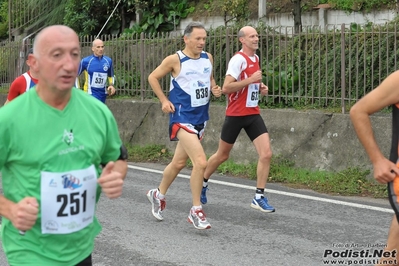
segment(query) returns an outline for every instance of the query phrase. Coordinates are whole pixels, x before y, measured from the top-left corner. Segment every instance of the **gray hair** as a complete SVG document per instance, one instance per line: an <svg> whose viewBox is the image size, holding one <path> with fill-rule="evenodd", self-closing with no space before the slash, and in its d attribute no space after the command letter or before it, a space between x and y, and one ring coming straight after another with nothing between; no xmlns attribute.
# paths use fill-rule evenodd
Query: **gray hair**
<svg viewBox="0 0 399 266"><path fill-rule="evenodd" d="M202 23L197 21L192 21L194 22L190 22L186 27L184 31L184 36L189 37L189 36L192 32L194 28L197 28L206 30L204 25Z"/></svg>

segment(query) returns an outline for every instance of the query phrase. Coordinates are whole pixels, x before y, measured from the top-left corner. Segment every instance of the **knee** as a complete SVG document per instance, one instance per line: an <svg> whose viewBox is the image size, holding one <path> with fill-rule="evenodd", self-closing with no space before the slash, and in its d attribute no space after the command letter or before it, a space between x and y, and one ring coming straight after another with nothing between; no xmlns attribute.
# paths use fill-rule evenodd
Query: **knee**
<svg viewBox="0 0 399 266"><path fill-rule="evenodd" d="M186 161L172 161L173 168L174 168L180 171L181 170L186 166Z"/></svg>
<svg viewBox="0 0 399 266"><path fill-rule="evenodd" d="M229 156L229 154L227 153L217 153L217 156L219 164L220 164L228 160Z"/></svg>
<svg viewBox="0 0 399 266"><path fill-rule="evenodd" d="M269 148L269 150L263 153L259 156L259 160L266 162L270 162L272 157L272 152Z"/></svg>
<svg viewBox="0 0 399 266"><path fill-rule="evenodd" d="M193 167L194 167L200 170L205 170L207 166L207 162L206 158L200 158L202 159L198 159L194 162L193 160L192 164L193 162Z"/></svg>

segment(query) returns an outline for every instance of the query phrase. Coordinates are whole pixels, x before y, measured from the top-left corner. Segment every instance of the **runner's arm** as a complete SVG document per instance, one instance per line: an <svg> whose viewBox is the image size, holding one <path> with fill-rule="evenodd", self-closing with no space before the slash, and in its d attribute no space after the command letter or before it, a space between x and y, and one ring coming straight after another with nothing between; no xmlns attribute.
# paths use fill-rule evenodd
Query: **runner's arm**
<svg viewBox="0 0 399 266"><path fill-rule="evenodd" d="M38 214L38 203L36 199L32 197L26 197L17 203L11 201L4 197L4 195L0 195L0 215L11 221L14 227L22 231L30 230L34 225L36 221Z"/></svg>
<svg viewBox="0 0 399 266"><path fill-rule="evenodd" d="M127 166L128 152L125 146L122 144L120 148L120 155L118 159L115 162L114 170L122 174L122 179L125 179L127 172Z"/></svg>
<svg viewBox="0 0 399 266"><path fill-rule="evenodd" d="M118 198L122 194L123 188L123 180L125 179L127 172L127 157L128 159L127 149L121 144L120 150L120 154L117 160L113 162L109 162L104 165L103 166L102 172L98 180L101 187L106 196L111 199Z"/></svg>
<svg viewBox="0 0 399 266"><path fill-rule="evenodd" d="M212 70L211 77L211 88L217 86L216 82L214 78L213 72ZM210 61L212 65L212 69L214 64L213 57L210 53L209 53L207 53Z"/></svg>
<svg viewBox="0 0 399 266"><path fill-rule="evenodd" d="M180 65L177 53L166 57L158 67L148 76L148 80L151 87L154 92L160 101L162 103L168 100L161 87L159 80L166 76L169 73L175 74L176 68L175 70L176 66L181 66Z"/></svg>
<svg viewBox="0 0 399 266"><path fill-rule="evenodd" d="M356 132L372 162L379 160L381 157L385 157L379 148L375 140L370 119L369 116L387 106L394 104L399 103L399 91L396 86L399 82L399 71L396 71L387 77L380 85L357 102L350 110L350 116Z"/></svg>
<svg viewBox="0 0 399 266"><path fill-rule="evenodd" d="M221 89L216 83L216 82L214 78L213 71L214 70L212 70L211 77L211 90L214 96L218 98L219 97L220 97L222 93L221 94ZM213 56L209 53L207 53L210 61L212 65L212 68L213 69Z"/></svg>
<svg viewBox="0 0 399 266"><path fill-rule="evenodd" d="M108 77L108 86L114 86L115 80L115 76L111 77Z"/></svg>
<svg viewBox="0 0 399 266"><path fill-rule="evenodd" d="M127 160L123 160L122 159L115 161L114 171L118 172L122 175L122 179L125 179L127 172L128 167L127 166Z"/></svg>
<svg viewBox="0 0 399 266"><path fill-rule="evenodd" d="M397 85L399 81L399 71L396 71L387 77L380 85L357 102L350 110L350 115L355 131L369 158L373 165L374 171L374 178L381 183L385 183L390 181L397 175L399 175L399 168L392 162L387 159L379 148L374 135L370 118L370 115L390 105L399 103L399 90L397 90Z"/></svg>
<svg viewBox="0 0 399 266"><path fill-rule="evenodd" d="M79 77L85 69L84 66L84 59L82 59L80 63L78 72L75 82L75 87L77 88L81 88L80 86L80 82Z"/></svg>
<svg viewBox="0 0 399 266"><path fill-rule="evenodd" d="M233 93L238 91L242 89L250 84L254 83L259 79L255 79L252 77L256 77L254 75L245 79L238 81L233 77L230 75L226 75L223 85L223 93L226 94Z"/></svg>
<svg viewBox="0 0 399 266"><path fill-rule="evenodd" d="M15 203L11 201L4 197L4 195L0 195L0 216L2 216L10 220L11 216L11 209L14 204L15 206Z"/></svg>
<svg viewBox="0 0 399 266"><path fill-rule="evenodd" d="M222 90L224 94L228 94L236 92L253 83L260 82L261 78L261 72L259 71L255 72L253 75L242 80L238 80L241 74L245 69L247 65L245 58L238 54L233 56L229 62Z"/></svg>
<svg viewBox="0 0 399 266"><path fill-rule="evenodd" d="M86 68L84 65L85 65L85 59L82 59L79 66L78 75L77 74L78 78Z"/></svg>
<svg viewBox="0 0 399 266"><path fill-rule="evenodd" d="M113 64L112 60L110 60L110 68L108 70L108 86L114 86L115 82L115 78Z"/></svg>

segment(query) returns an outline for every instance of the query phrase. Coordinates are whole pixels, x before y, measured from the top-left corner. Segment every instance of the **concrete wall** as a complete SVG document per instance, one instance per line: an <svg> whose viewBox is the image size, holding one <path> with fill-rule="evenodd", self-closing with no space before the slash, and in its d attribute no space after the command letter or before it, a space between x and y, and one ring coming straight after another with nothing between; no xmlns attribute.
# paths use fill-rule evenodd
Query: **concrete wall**
<svg viewBox="0 0 399 266"><path fill-rule="evenodd" d="M348 114L340 114L324 113L317 111L301 111L278 109L274 110L262 110L262 115L269 131L274 155L279 155L294 161L298 167L321 170L337 171L356 166L368 169L372 169L369 160L355 134ZM137 145L159 144L164 145L173 151L176 143L168 140L168 115L162 114L160 104L156 102L137 102L130 100L108 100L108 106L114 113L119 126L120 134L124 141ZM224 118L225 107L212 105L210 109L210 118L203 141L205 152L209 155L216 151ZM384 153L388 155L390 150L391 116L387 114L377 114L372 117L372 122L375 129L376 138ZM238 163L257 162L257 155L253 146L243 130L233 149L231 159Z"/></svg>
<svg viewBox="0 0 399 266"><path fill-rule="evenodd" d="M302 26L316 26L332 28L335 25L346 24L348 28L351 23L364 24L370 22L374 24L384 24L394 19L397 14L395 10L385 10L373 11L369 13L359 12L348 12L339 10L322 9L306 12L302 12ZM273 27L294 27L294 22L292 13L276 13L274 14L267 14L266 18L259 19L267 25ZM206 28L216 28L225 24L223 16L217 16L215 17L204 17L200 19ZM190 16L186 19L182 19L180 23L177 27L177 31L183 32L184 28L193 20ZM252 24L257 24L259 21L252 21ZM287 33L291 33L288 29Z"/></svg>
<svg viewBox="0 0 399 266"><path fill-rule="evenodd" d="M270 134L273 153L294 161L297 166L317 170L339 171L351 167L361 167L367 169L372 169L369 160L355 134L348 114L339 114L325 113L318 111L299 111L283 109L268 109L260 111ZM166 145L173 153L176 143L168 140L168 115L162 113L160 104L156 102L143 102L125 99L121 100L108 99L107 104L114 115L117 121L121 137L125 143L144 146L151 144ZM203 144L206 154L210 155L216 151L220 135L220 131L224 120L225 106L210 105L210 120L206 129ZM388 156L390 148L391 122L391 114L378 114L371 117L377 141L381 146L382 151ZM232 151L231 159L238 163L257 162L257 153L243 130ZM0 103L4 103L7 95L0 95Z"/></svg>

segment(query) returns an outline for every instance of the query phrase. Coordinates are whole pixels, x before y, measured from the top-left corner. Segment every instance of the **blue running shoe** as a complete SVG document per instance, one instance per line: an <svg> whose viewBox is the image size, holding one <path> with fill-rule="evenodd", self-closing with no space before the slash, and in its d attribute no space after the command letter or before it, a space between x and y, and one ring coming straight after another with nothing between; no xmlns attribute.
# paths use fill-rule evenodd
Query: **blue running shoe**
<svg viewBox="0 0 399 266"><path fill-rule="evenodd" d="M201 193L200 200L202 204L206 204L207 203L207 199L206 192L208 190L208 186L204 187L203 186Z"/></svg>
<svg viewBox="0 0 399 266"><path fill-rule="evenodd" d="M275 208L268 204L268 199L262 196L261 199L253 199L251 205L252 208L257 209L263 212L275 212Z"/></svg>

